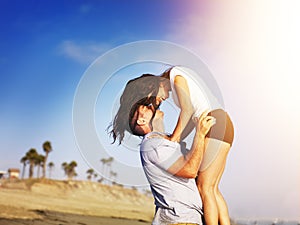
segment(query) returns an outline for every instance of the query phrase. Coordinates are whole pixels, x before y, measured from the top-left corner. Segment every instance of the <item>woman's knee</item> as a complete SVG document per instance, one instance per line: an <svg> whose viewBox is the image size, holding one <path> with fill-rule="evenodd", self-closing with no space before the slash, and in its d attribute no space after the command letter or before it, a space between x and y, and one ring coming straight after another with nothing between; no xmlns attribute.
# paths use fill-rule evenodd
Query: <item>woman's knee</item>
<svg viewBox="0 0 300 225"><path fill-rule="evenodd" d="M201 193L206 194L210 193L214 193L215 188L214 184L206 182L198 182L197 185L198 189L200 192Z"/></svg>
<svg viewBox="0 0 300 225"><path fill-rule="evenodd" d="M222 196L222 195L220 191L218 186L217 185L214 189L215 196Z"/></svg>

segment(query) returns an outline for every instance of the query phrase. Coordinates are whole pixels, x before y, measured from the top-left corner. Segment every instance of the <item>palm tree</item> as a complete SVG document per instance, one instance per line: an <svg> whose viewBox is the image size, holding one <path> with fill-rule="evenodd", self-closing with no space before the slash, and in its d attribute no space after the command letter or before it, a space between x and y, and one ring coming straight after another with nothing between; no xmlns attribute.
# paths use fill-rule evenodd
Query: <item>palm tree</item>
<svg viewBox="0 0 300 225"><path fill-rule="evenodd" d="M24 180L25 170L27 163L28 160L26 156L23 156L20 161L23 165L22 174L22 180L23 178Z"/></svg>
<svg viewBox="0 0 300 225"><path fill-rule="evenodd" d="M43 173L42 177L45 178L46 176L46 165L48 157L48 154L52 151L52 147L50 142L49 141L45 141L43 144L43 149L45 153L44 163L43 164Z"/></svg>
<svg viewBox="0 0 300 225"><path fill-rule="evenodd" d="M114 160L114 158L113 157L109 157L107 160L108 167L111 167L111 165Z"/></svg>
<svg viewBox="0 0 300 225"><path fill-rule="evenodd" d="M55 166L53 162L49 162L48 164L49 172L49 178L51 178L51 173L54 167Z"/></svg>
<svg viewBox="0 0 300 225"><path fill-rule="evenodd" d="M77 176L77 174L75 170L75 167L77 167L77 162L75 161L71 161L69 164L65 162L63 164L62 162L62 167L64 170L65 174L68 178L70 181L73 177Z"/></svg>
<svg viewBox="0 0 300 225"><path fill-rule="evenodd" d="M38 156L38 154L36 150L37 149L32 148L27 152L25 157L27 158L29 165L29 178L32 178L33 176L34 168L36 160Z"/></svg>
<svg viewBox="0 0 300 225"><path fill-rule="evenodd" d="M90 181L93 175L94 175L94 171L91 167L90 169L88 169L86 173L88 174L87 179Z"/></svg>
<svg viewBox="0 0 300 225"><path fill-rule="evenodd" d="M44 167L45 157L44 155L38 154L35 160L35 167L36 165L38 169L37 172L37 178L41 177L40 176L40 170L41 166L42 168Z"/></svg>
<svg viewBox="0 0 300 225"><path fill-rule="evenodd" d="M68 168L68 163L67 162L63 162L61 165L63 170L64 170L66 177L68 173L68 169L67 166Z"/></svg>
<svg viewBox="0 0 300 225"><path fill-rule="evenodd" d="M105 176L105 167L107 159L103 158L100 160L102 163L102 176Z"/></svg>
<svg viewBox="0 0 300 225"><path fill-rule="evenodd" d="M73 177L77 177L79 175L75 172L72 177L73 179Z"/></svg>
<svg viewBox="0 0 300 225"><path fill-rule="evenodd" d="M75 170L75 167L77 167L77 162L75 161L71 161L69 165L70 169L70 173L69 173L71 180L73 177L77 177L78 175Z"/></svg>
<svg viewBox="0 0 300 225"><path fill-rule="evenodd" d="M112 174L111 171L112 173L111 166L114 159L113 157L109 157L107 160L108 174L109 179L111 182L111 176Z"/></svg>
<svg viewBox="0 0 300 225"><path fill-rule="evenodd" d="M112 183L116 183L116 181L117 173L113 171L110 171L110 177L112 181Z"/></svg>
<svg viewBox="0 0 300 225"><path fill-rule="evenodd" d="M94 175L94 179L96 179L98 176L98 174L94 172L93 177Z"/></svg>
<svg viewBox="0 0 300 225"><path fill-rule="evenodd" d="M97 182L102 183L104 179L102 176L101 178L97 180Z"/></svg>
<svg viewBox="0 0 300 225"><path fill-rule="evenodd" d="M102 178L100 179L102 183L103 182L104 184L106 171L106 166L107 162L108 162L106 158L102 158L100 161L102 162L102 175L101 173Z"/></svg>
<svg viewBox="0 0 300 225"><path fill-rule="evenodd" d="M105 173L109 172L110 173L111 169L111 165L114 159L113 157L108 157L110 158L105 159L107 158L103 158L100 160L102 163L102 176L105 177L106 177L107 174ZM111 175L109 174L108 174L109 177Z"/></svg>

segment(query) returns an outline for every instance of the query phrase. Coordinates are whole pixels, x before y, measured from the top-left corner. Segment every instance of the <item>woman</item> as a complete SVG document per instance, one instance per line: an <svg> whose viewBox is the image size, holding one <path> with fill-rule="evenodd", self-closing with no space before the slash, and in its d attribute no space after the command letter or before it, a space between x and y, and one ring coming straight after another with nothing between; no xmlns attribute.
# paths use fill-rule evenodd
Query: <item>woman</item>
<svg viewBox="0 0 300 225"><path fill-rule="evenodd" d="M161 76L156 76L147 74L128 82L121 98L121 104L118 112L114 120L112 132L115 141L119 137L119 144L123 140L124 134L124 129L119 128L117 122L123 120L123 125L128 130L130 129L128 122L128 115L135 111L137 105L142 104L147 105L151 104L156 108L165 100L169 97L169 92L172 91L172 96L175 103L180 109L178 120L173 133L167 138L172 141L180 142L191 132L194 127L192 120L200 116L207 109L211 112L208 114L216 118L216 123L205 137L205 150L197 179L197 184L203 203L205 221L207 225L230 225L230 220L227 205L218 187L222 175L224 170L228 153L232 145L234 133L233 125L228 115L216 101L214 97L210 95L209 90L204 91L201 85L191 76L194 72L187 68L176 66L166 70ZM129 108L131 109L126 109L126 103ZM134 101L137 103L135 107Z"/></svg>

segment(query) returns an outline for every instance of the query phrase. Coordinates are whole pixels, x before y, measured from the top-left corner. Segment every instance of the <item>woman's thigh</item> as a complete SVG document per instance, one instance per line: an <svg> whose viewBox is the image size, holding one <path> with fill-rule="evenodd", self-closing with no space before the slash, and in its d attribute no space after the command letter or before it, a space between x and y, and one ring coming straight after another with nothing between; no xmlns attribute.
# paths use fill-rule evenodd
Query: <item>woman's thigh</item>
<svg viewBox="0 0 300 225"><path fill-rule="evenodd" d="M219 140L208 138L206 138L205 143L206 148L205 151L202 163L201 163L199 172L198 177L198 183L213 185L217 183L220 177L220 173L221 175L224 170L224 167L226 163L226 159L229 151L230 149L230 144L227 143Z"/></svg>

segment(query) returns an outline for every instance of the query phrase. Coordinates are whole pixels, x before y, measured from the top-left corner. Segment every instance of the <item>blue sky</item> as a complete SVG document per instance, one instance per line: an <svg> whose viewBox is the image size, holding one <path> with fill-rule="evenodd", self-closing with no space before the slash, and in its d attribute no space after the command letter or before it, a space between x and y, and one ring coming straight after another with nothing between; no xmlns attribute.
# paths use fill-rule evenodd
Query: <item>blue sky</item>
<svg viewBox="0 0 300 225"><path fill-rule="evenodd" d="M72 105L73 97L80 78L89 65L99 56L114 47L129 42L146 39L162 39L170 23L177 21L184 12L177 10L176 1L172 1L172 13L165 13L170 6L170 1L154 1L150 3L138 1L75 1L71 3L67 1L27 1L26 4L18 1L1 1L0 14L0 26L1 30L0 43L1 54L0 59L0 92L1 109L0 113L1 121L1 151L10 152L8 159L1 158L1 169L6 170L7 167L20 167L18 161L29 148L34 147L41 151L42 142L48 139L53 142L53 154L58 154L57 141L51 137L51 133L60 133L61 129L66 129L70 137L72 133L71 125ZM73 145L59 143L72 151L76 151ZM66 156L66 160L71 160L71 157Z"/></svg>
<svg viewBox="0 0 300 225"><path fill-rule="evenodd" d="M164 30L168 29L168 23L181 15L175 12L167 16L165 10L170 5L166 3L152 4L141 4L141 1L121 1L117 2L111 1L93 1L89 3L85 1L76 1L72 4L68 1L46 1L42 2L36 1L29 1L21 5L19 1L1 1L1 41L0 45L2 52L0 60L1 70L1 91L7 94L0 97L10 115L14 111L16 106L28 115L41 116L41 111L46 111L59 102L64 102L63 95L72 94L82 73L91 62L106 51L121 44L146 38L153 39L159 39L163 37ZM76 55L76 51L82 50L84 54ZM33 106L39 106L39 110L35 110Z"/></svg>
<svg viewBox="0 0 300 225"><path fill-rule="evenodd" d="M90 65L99 57L112 49L127 43L144 40L162 40L172 42L185 47L196 53L208 66L211 70L224 98L226 108L232 116L236 131L235 142L228 158L227 167L222 180L221 187L228 202L231 215L235 218L279 218L299 220L300 202L295 200L300 198L299 162L300 158L299 148L300 118L299 95L299 71L300 34L298 30L300 3L296 0L281 1L257 0L229 0L225 2L203 0L197 1L162 0L144 1L139 0L129 1L35 1L2 0L0 6L0 170L16 167L21 169L20 158L31 148L35 148L42 154L42 143L47 140L51 141L53 148L48 160L55 163L54 179L65 179L60 163L75 160L79 163L77 170L79 175L77 179L85 179L88 166L77 147L72 124L72 108L77 86ZM113 169L121 176L142 179L142 175L128 174L113 163ZM96 116L97 130L100 135L104 122ZM119 89L127 78L122 77L114 87ZM119 74L138 68L136 67L122 69ZM162 67L156 65L150 68L157 71ZM108 100L116 98L106 94ZM112 88L111 94L120 91ZM101 107L97 102L96 113ZM100 94L99 101L106 97ZM130 74L127 79L138 75Z"/></svg>

